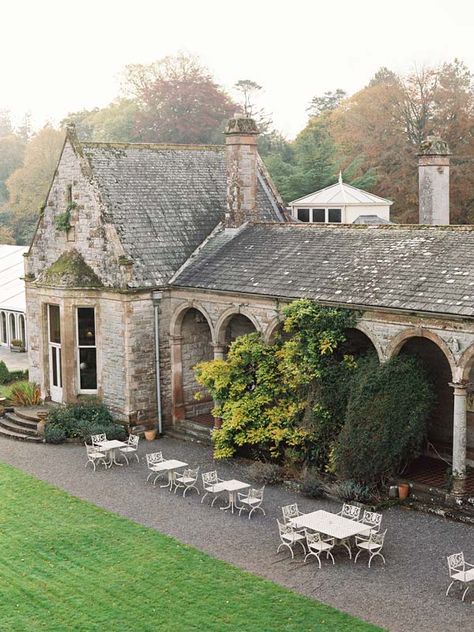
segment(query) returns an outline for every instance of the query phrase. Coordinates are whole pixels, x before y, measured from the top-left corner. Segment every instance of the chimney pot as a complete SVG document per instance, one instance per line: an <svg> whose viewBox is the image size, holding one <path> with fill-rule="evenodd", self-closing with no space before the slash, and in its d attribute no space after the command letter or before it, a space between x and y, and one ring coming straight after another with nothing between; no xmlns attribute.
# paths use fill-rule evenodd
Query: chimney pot
<svg viewBox="0 0 474 632"><path fill-rule="evenodd" d="M419 223L425 225L448 225L450 221L449 194L449 183L450 151L447 143L437 136L431 134L420 145L420 152L418 156L419 184Z"/></svg>

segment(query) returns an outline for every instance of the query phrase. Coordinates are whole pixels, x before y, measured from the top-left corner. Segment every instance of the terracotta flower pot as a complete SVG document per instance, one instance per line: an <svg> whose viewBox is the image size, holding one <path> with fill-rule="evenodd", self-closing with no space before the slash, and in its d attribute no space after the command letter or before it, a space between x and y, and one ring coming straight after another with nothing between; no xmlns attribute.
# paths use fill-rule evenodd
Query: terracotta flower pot
<svg viewBox="0 0 474 632"><path fill-rule="evenodd" d="M404 501L408 496L410 491L410 487L407 483L402 483L398 485L399 498Z"/></svg>
<svg viewBox="0 0 474 632"><path fill-rule="evenodd" d="M151 441L156 439L157 431L155 428L153 429L149 429L144 431L145 436L146 440Z"/></svg>

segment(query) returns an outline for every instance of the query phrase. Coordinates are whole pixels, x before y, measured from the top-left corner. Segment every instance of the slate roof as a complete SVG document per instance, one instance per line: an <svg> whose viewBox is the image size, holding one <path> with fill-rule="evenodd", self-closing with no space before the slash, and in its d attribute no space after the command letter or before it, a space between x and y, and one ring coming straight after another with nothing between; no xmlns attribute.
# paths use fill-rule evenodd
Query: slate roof
<svg viewBox="0 0 474 632"><path fill-rule="evenodd" d="M130 144L81 143L82 150L90 165L103 199L108 209L109 219L115 226L127 255L134 261L134 280L130 285L134 287L163 286L167 281L211 232L224 217L226 201L225 146L205 146ZM283 221L278 203L261 167L258 176L257 204L261 221Z"/></svg>
<svg viewBox="0 0 474 632"><path fill-rule="evenodd" d="M173 279L172 286L188 287L281 297L289 299L306 297L326 303L474 317L474 228L453 227L387 226L342 226L292 223L288 224L247 224L235 233L222 232L208 242Z"/></svg>
<svg viewBox="0 0 474 632"><path fill-rule="evenodd" d="M0 309L22 312L25 312L25 286L22 278L24 275L24 261L23 254L28 251L28 247L9 245L0 245Z"/></svg>
<svg viewBox="0 0 474 632"><path fill-rule="evenodd" d="M389 220L380 217L376 215L360 215L351 223L356 224L370 224L374 225L383 224L389 224L394 223Z"/></svg>
<svg viewBox="0 0 474 632"><path fill-rule="evenodd" d="M339 180L339 182L329 186L291 202L290 205L319 205L323 206L328 205L375 205L379 206L384 205L392 205L392 201L385 199L363 190L347 184Z"/></svg>

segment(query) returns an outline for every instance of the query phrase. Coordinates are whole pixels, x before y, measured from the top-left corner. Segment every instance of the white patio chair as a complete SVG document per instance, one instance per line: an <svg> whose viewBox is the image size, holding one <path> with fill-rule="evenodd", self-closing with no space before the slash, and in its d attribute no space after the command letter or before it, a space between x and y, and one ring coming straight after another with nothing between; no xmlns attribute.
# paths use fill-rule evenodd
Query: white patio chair
<svg viewBox="0 0 474 632"><path fill-rule="evenodd" d="M323 539L322 535L317 532L311 532L305 531L306 544L308 551L304 559L304 563L306 563L307 557L314 556L318 559L319 568L321 568L320 554L325 552L327 559L331 558L333 565L336 563L331 552L335 545L335 540L332 538Z"/></svg>
<svg viewBox="0 0 474 632"><path fill-rule="evenodd" d="M364 509L364 513L361 522L369 527L370 527L370 531L367 532L367 534L361 534L358 536L360 539L364 539L368 540L371 533L379 533L382 519L382 514L368 511Z"/></svg>
<svg viewBox="0 0 474 632"><path fill-rule="evenodd" d="M294 529L291 523L286 524L282 523L277 519L278 526L279 530L279 534L281 542L277 550L278 554L283 546L287 547L290 551L292 559L294 559L293 545L298 544L302 547L304 555L306 554L305 541L305 536Z"/></svg>
<svg viewBox="0 0 474 632"><path fill-rule="evenodd" d="M200 496L200 492L196 484L198 479L199 467L196 469L187 468L181 473L176 473L174 479L175 490L174 491L176 494L177 489L183 487L183 497L185 497L187 491L191 489L195 489Z"/></svg>
<svg viewBox="0 0 474 632"><path fill-rule="evenodd" d="M238 493L238 499L242 506L239 509L239 517L243 510L249 511L248 519L250 519L253 512L258 509L262 512L264 516L266 515L264 510L262 506L265 486L264 485L261 489L250 488L247 493L245 492Z"/></svg>
<svg viewBox="0 0 474 632"><path fill-rule="evenodd" d="M371 532L368 540L360 536L355 536L355 542L359 550L355 556L354 563L356 563L360 552L367 551L369 555L368 567L370 568L372 559L376 556L380 556L385 564L385 559L381 552L382 548L383 548L386 531L378 533Z"/></svg>
<svg viewBox="0 0 474 632"><path fill-rule="evenodd" d="M91 435L91 442L93 446L97 446L100 443L107 440L106 434L104 433L100 434L97 434Z"/></svg>
<svg viewBox="0 0 474 632"><path fill-rule="evenodd" d="M360 517L361 508L357 506L344 503L342 508L338 515L351 520L358 521Z"/></svg>
<svg viewBox="0 0 474 632"><path fill-rule="evenodd" d="M155 475L154 484L158 477L163 474L166 474L166 472L160 472L156 470L156 465L164 461L164 459L161 450L160 452L148 453L146 455L147 467L150 471L146 480L146 484L154 473Z"/></svg>
<svg viewBox="0 0 474 632"><path fill-rule="evenodd" d="M223 479L218 478L216 470L202 473L202 479L203 487L205 492L201 500L201 504L208 494L214 495L211 505L212 507L218 496L224 492L221 491L214 491L214 487L219 483L223 482Z"/></svg>
<svg viewBox="0 0 474 632"><path fill-rule="evenodd" d="M94 464L93 465L94 471L96 471L96 463L98 462L102 463L107 468L107 455L99 450L98 450L97 446L87 444L85 441L86 450L87 454L87 461L85 467L90 463Z"/></svg>
<svg viewBox="0 0 474 632"><path fill-rule="evenodd" d="M120 448L120 451L124 456L128 466L129 462L127 455L134 455L139 464L139 457L137 451L138 449L139 437L138 435L130 434L127 442L127 446Z"/></svg>
<svg viewBox="0 0 474 632"><path fill-rule="evenodd" d="M288 523L293 519L303 515L301 511L299 511L297 503L296 503L281 507L282 511L284 523Z"/></svg>
<svg viewBox="0 0 474 632"><path fill-rule="evenodd" d="M448 595L451 588L455 582L459 582L463 588L465 587L462 597L463 602L471 584L474 582L474 565L466 563L465 561L463 552L454 554L447 557L448 567L451 581L446 592L446 596Z"/></svg>

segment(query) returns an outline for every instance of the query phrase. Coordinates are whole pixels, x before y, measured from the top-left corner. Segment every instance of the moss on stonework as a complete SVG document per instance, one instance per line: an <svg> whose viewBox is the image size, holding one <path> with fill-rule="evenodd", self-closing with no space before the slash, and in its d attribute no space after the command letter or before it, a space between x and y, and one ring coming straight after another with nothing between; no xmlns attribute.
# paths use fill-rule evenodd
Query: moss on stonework
<svg viewBox="0 0 474 632"><path fill-rule="evenodd" d="M51 285L58 287L70 287L93 288L104 287L99 278L86 262L78 251L73 249L62 254L48 269L43 272L38 280L39 284Z"/></svg>

